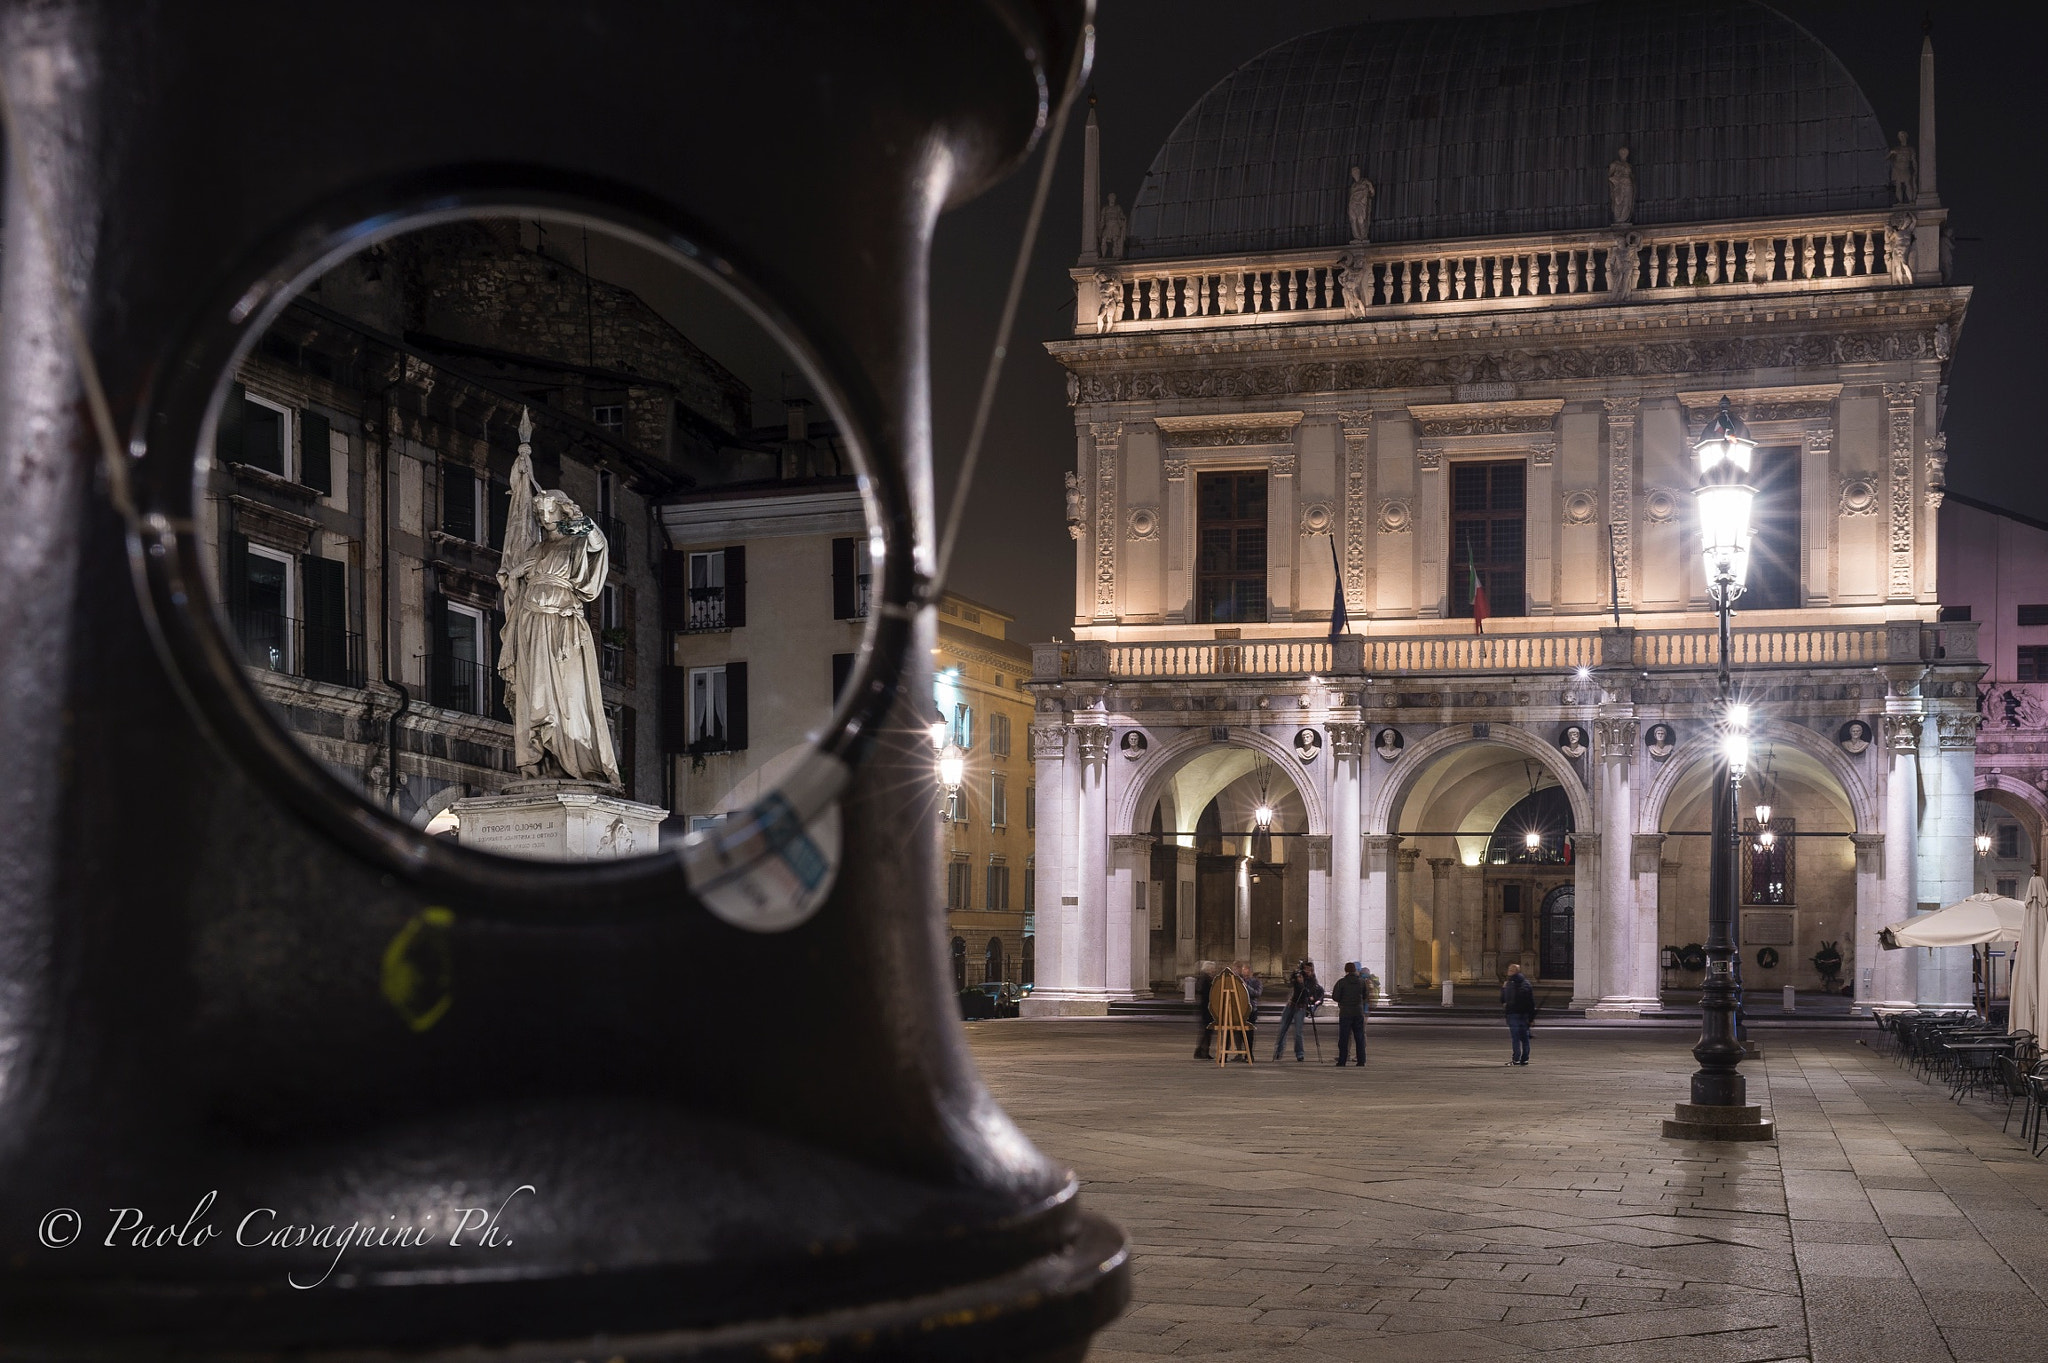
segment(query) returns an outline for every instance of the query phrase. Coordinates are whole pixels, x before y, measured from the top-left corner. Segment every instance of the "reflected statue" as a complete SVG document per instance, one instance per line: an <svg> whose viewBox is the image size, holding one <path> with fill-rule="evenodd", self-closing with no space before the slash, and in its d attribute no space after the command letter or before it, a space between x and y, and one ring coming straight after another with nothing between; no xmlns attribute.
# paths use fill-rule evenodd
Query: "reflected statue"
<svg viewBox="0 0 2048 1363"><path fill-rule="evenodd" d="M568 778L618 786L621 779L603 711L597 650L583 609L600 595L608 574L608 544L602 532L563 491L540 489L532 471L530 413L522 412L519 452L512 471L510 505L499 574L504 617L498 672L505 685L505 704L513 719L513 759L524 778Z"/></svg>

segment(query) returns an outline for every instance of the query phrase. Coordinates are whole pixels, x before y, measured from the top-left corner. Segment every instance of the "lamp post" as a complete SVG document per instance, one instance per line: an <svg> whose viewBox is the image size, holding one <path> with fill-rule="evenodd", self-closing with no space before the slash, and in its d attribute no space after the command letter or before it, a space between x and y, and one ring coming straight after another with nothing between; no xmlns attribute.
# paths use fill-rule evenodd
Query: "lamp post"
<svg viewBox="0 0 2048 1363"><path fill-rule="evenodd" d="M1706 976L1701 991L1702 1033L1693 1053L1701 1066L1691 1078L1690 1097L1662 1127L1666 1137L1700 1140L1770 1140L1773 1124L1762 1120L1760 1107L1746 1104L1746 1083L1738 1067L1746 1052L1737 1034L1741 992L1737 971L1735 933L1738 872L1739 786L1749 758L1749 708L1734 701L1730 671L1732 606L1744 587L1751 536L1750 513L1756 490L1747 482L1755 444L1725 397L1695 446L1700 475L1695 488L1705 579L1718 616L1718 688L1722 706L1722 740L1714 772Z"/></svg>

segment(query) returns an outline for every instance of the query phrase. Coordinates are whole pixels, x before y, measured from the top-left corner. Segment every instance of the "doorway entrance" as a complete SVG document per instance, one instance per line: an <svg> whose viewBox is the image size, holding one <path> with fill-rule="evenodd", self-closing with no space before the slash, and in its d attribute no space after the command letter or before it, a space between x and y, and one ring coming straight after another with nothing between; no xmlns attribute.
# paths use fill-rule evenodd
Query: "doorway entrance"
<svg viewBox="0 0 2048 1363"><path fill-rule="evenodd" d="M1574 889L1571 884L1557 886L1545 896L1540 909L1540 932L1539 965L1540 977L1547 980L1571 980L1574 972Z"/></svg>

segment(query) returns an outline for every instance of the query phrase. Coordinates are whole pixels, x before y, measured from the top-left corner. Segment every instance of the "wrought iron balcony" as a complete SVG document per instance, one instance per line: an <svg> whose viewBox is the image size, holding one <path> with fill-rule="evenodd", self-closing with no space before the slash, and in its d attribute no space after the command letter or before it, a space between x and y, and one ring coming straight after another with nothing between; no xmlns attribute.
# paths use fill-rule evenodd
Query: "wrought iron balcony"
<svg viewBox="0 0 2048 1363"><path fill-rule="evenodd" d="M365 684L364 645L361 634L330 626L312 624L280 613L248 609L230 611L231 623L246 665L253 669L335 685L360 688Z"/></svg>

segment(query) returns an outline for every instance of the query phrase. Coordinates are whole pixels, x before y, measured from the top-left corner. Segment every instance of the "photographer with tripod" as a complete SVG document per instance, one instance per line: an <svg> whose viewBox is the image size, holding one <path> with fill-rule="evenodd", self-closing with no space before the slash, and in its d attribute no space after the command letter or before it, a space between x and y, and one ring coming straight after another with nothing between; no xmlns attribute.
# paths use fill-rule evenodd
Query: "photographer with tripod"
<svg viewBox="0 0 2048 1363"><path fill-rule="evenodd" d="M1312 1018L1314 1009L1325 998L1325 992L1316 977L1312 961L1304 959L1288 977L1290 992L1282 1017L1273 1060L1281 1060L1290 1028L1293 1032L1297 1063L1305 1061L1305 1048L1302 1033L1305 1019ZM1318 1049L1320 1061L1320 1042L1318 1033Z"/></svg>

